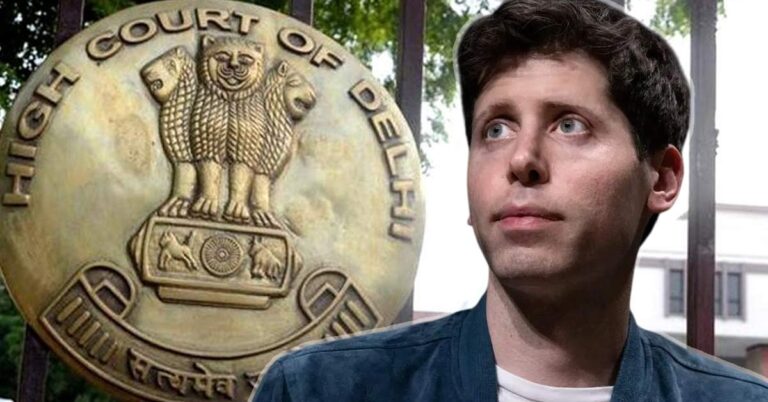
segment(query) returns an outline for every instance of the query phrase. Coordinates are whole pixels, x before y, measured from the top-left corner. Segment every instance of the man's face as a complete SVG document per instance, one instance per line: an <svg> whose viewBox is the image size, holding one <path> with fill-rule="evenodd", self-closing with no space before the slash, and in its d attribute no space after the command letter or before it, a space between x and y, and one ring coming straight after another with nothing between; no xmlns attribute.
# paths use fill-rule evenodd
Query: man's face
<svg viewBox="0 0 768 402"><path fill-rule="evenodd" d="M645 206L651 187L653 171L649 163L638 159L627 119L608 97L608 83L602 66L582 53L573 52L554 56L532 56L498 73L485 87L475 104L468 170L468 190L471 222L481 248L493 272L503 283L514 286L572 284L604 278L614 270L631 267L642 228L648 216Z"/></svg>

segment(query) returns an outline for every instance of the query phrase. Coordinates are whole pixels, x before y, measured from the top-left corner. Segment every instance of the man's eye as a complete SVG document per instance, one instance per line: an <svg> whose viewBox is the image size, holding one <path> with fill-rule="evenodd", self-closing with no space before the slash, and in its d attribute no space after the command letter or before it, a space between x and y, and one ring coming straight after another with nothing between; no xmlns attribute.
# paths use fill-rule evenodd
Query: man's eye
<svg viewBox="0 0 768 402"><path fill-rule="evenodd" d="M498 122L493 124L487 128L484 134L485 138L493 140L505 138L509 136L511 129L505 124Z"/></svg>
<svg viewBox="0 0 768 402"><path fill-rule="evenodd" d="M567 134L576 134L581 133L587 131L587 127L586 124L577 119L573 118L566 118L561 120L558 126L558 128L562 133Z"/></svg>

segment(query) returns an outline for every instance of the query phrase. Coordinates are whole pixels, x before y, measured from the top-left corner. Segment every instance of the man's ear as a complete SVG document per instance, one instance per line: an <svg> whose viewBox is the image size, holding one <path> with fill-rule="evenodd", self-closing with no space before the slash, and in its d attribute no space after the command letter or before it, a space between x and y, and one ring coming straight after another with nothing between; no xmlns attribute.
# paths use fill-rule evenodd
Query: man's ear
<svg viewBox="0 0 768 402"><path fill-rule="evenodd" d="M655 213L660 213L666 211L671 208L680 192L684 173L684 168L682 156L679 150L674 145L668 145L664 150L658 151L651 157L652 178L653 180L651 190L648 197L647 206L650 212Z"/></svg>

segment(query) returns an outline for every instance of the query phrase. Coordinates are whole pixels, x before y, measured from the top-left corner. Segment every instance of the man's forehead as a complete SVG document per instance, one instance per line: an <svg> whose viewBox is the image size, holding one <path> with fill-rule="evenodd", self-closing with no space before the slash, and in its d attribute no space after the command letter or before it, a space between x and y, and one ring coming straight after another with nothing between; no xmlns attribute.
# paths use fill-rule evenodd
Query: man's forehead
<svg viewBox="0 0 768 402"><path fill-rule="evenodd" d="M475 104L475 113L476 117L492 104L507 103L512 105L530 100L534 100L546 105L581 105L586 107L603 109L610 100L608 96L608 84L606 71L600 63L582 52L569 52L547 55L535 54L516 60L504 61L484 86Z"/></svg>

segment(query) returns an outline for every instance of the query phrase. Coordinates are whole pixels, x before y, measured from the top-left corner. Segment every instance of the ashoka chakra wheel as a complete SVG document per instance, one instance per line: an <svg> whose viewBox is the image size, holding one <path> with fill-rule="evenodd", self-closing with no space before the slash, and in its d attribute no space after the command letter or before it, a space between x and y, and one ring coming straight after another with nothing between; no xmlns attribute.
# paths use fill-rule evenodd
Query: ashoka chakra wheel
<svg viewBox="0 0 768 402"><path fill-rule="evenodd" d="M238 270L242 262L244 252L240 245L237 241L230 237L222 235L217 235L211 237L204 242L201 252L203 264L207 271L216 276L222 277L231 275Z"/></svg>

